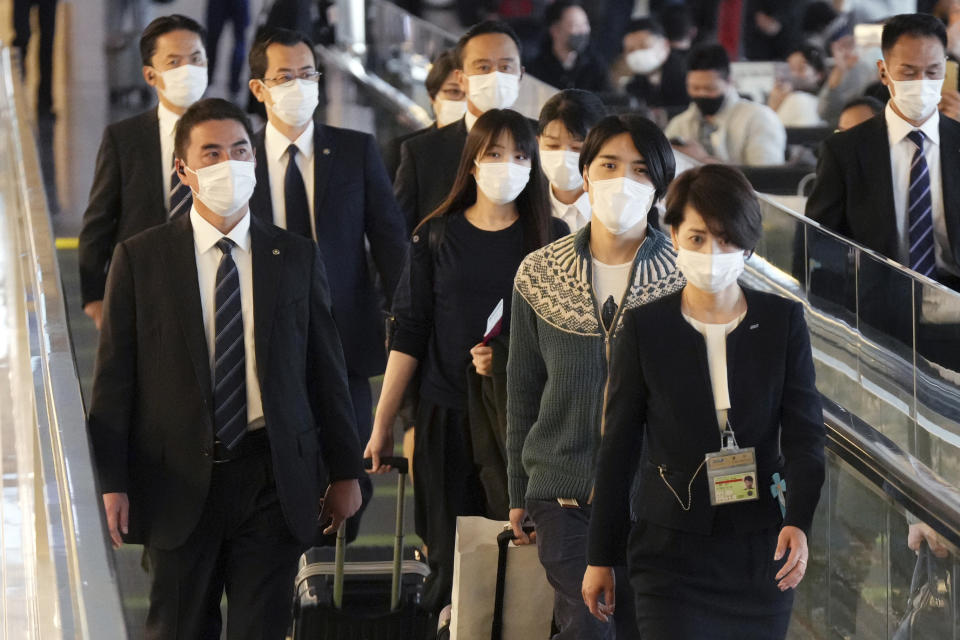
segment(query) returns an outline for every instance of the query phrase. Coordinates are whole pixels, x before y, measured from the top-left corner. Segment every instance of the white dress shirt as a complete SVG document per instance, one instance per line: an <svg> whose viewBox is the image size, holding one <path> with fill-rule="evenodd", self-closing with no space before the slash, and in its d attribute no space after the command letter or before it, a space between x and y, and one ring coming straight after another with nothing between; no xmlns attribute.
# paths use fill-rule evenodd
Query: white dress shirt
<svg viewBox="0 0 960 640"><path fill-rule="evenodd" d="M732 87L727 93L721 108L714 117L715 131L710 135L715 157L725 163L750 166L781 165L785 163L786 131L777 114L767 106L742 99ZM687 142L698 141L701 128L706 121L694 102L687 109L670 120L664 132L668 139L680 138Z"/></svg>
<svg viewBox="0 0 960 640"><path fill-rule="evenodd" d="M162 174L164 190L164 200L166 208L169 212L169 200L171 185L171 172L173 165L175 127L180 117L159 103L158 111Z"/></svg>
<svg viewBox="0 0 960 640"><path fill-rule="evenodd" d="M289 159L288 148L291 143L272 123L267 123L265 131L265 151L267 159L273 217L273 223L282 228L287 228L284 187L285 175ZM315 239L314 197L314 123L312 119L303 133L292 143L297 147L296 162L304 182L310 213L311 232Z"/></svg>
<svg viewBox="0 0 960 640"><path fill-rule="evenodd" d="M908 231L909 187L911 167L916 147L906 136L913 130L918 129L924 134L924 155L928 166L935 246L936 268L956 275L960 275L953 262L944 213L939 126L940 115L938 110L918 128L900 118L888 103L885 110L892 174L892 182L900 262L909 266L909 235Z"/></svg>
<svg viewBox="0 0 960 640"><path fill-rule="evenodd" d="M563 203L557 199L553 191L553 186L548 188L552 212L553 216L566 222L571 232L574 233L578 231L582 228L590 221L592 212L588 194L585 191L573 204L569 205Z"/></svg>
<svg viewBox="0 0 960 640"><path fill-rule="evenodd" d="M473 126L480 117L474 115L470 112L469 107L465 114L464 119L466 128L468 133L471 131Z"/></svg>
<svg viewBox="0 0 960 640"><path fill-rule="evenodd" d="M232 252L239 276L244 338L248 428L262 427L264 423L260 389L258 380L255 345L254 302L250 227L250 212L225 236L236 244ZM216 276L222 255L215 245L224 235L200 216L195 207L189 212L194 238L198 280L204 326L207 342L212 384L215 384L215 300Z"/></svg>

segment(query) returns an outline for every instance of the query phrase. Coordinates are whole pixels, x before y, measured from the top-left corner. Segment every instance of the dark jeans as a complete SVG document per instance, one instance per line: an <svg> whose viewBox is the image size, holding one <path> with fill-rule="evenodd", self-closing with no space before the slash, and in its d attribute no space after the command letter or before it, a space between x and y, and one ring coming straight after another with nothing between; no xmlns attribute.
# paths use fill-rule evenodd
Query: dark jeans
<svg viewBox="0 0 960 640"><path fill-rule="evenodd" d="M230 60L229 81L229 88L232 93L237 93L241 90L240 77L246 57L245 31L250 24L250 13L249 0L208 0L206 23L208 34L207 42L208 70L210 80L212 84L216 68L218 43L226 22L230 21L233 28L234 44Z"/></svg>
<svg viewBox="0 0 960 640"><path fill-rule="evenodd" d="M220 601L225 590L227 598L227 639L232 640L283 640L289 625L297 561L304 548L291 534L286 524L276 490L269 450L228 462L214 465L207 501L197 527L182 546L168 551L146 546L152 581L145 637L149 640L218 640L220 636Z"/></svg>
<svg viewBox="0 0 960 640"><path fill-rule="evenodd" d="M25 61L28 43L31 37L30 10L32 6L37 5L40 31L39 56L39 79L37 101L37 112L41 114L50 113L52 106L53 48L56 23L57 0L13 0L13 19L15 34L13 46L20 51L21 63L21 72L25 72Z"/></svg>
<svg viewBox="0 0 960 640"><path fill-rule="evenodd" d="M587 539L591 509L589 505L578 508L562 508L556 500L527 500L526 508L535 525L538 554L548 579L555 591L554 620L558 630L553 640L581 640L604 639L632 640L638 638L633 594L625 566L615 568L616 586L615 600L616 607L613 624L602 622L592 616L582 599L581 588L586 567Z"/></svg>

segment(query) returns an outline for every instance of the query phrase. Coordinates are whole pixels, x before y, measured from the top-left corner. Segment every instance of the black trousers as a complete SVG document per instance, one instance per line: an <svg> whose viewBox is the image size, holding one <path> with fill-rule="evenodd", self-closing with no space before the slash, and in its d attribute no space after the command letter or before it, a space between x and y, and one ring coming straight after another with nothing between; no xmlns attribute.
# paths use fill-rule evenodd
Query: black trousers
<svg viewBox="0 0 960 640"><path fill-rule="evenodd" d="M465 411L439 406L421 397L415 431L414 483L416 531L427 545L431 575L427 578L423 600L423 609L437 613L450 602L452 588L456 525L456 517L463 515L485 515L484 492L474 466Z"/></svg>
<svg viewBox="0 0 960 640"><path fill-rule="evenodd" d="M230 58L229 79L229 88L232 93L240 92L240 75L245 62L246 51L245 32L250 22L250 11L249 0L208 0L206 19L206 24L208 35L206 46L209 78L212 85L214 77L218 55L218 44L223 30L227 21L232 22L234 40Z"/></svg>
<svg viewBox="0 0 960 640"><path fill-rule="evenodd" d="M551 640L638 640L633 592L630 585L626 567L616 567L615 612L612 623L601 622L592 615L583 601L581 587L587 564L587 541L591 508L588 504L579 508L564 508L555 500L526 500L526 508L535 525L538 554L548 580L555 591L554 606L554 621L558 631Z"/></svg>
<svg viewBox="0 0 960 640"><path fill-rule="evenodd" d="M225 591L227 599L227 639L232 640L283 640L289 625L297 563L304 546L292 536L286 524L276 490L269 450L228 462L214 465L208 498L197 527L182 546L169 551L147 546L152 581L145 637L149 640L218 640L221 632L220 603Z"/></svg>
<svg viewBox="0 0 960 640"><path fill-rule="evenodd" d="M13 0L13 19L15 34L13 46L20 51L21 63L21 72L25 72L25 62L27 47L31 37L30 10L32 6L37 5L40 31L39 56L39 78L37 102L37 112L42 114L51 112L52 104L53 48L56 23L57 0Z"/></svg>

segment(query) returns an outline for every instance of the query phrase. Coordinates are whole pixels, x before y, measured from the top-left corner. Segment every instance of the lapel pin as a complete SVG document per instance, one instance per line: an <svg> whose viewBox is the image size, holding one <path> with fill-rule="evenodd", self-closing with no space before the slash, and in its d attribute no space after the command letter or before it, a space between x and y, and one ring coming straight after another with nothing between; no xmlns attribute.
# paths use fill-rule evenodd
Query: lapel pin
<svg viewBox="0 0 960 640"><path fill-rule="evenodd" d="M325 155L329 155L330 153L330 149L328 148L324 148L322 152Z"/></svg>
<svg viewBox="0 0 960 640"><path fill-rule="evenodd" d="M754 324L749 327L750 329L751 330L756 329L760 326L759 325L757 322L756 324Z"/></svg>
<svg viewBox="0 0 960 640"><path fill-rule="evenodd" d="M280 254L280 253L279 249L274 248L272 251L272 254L275 255L275 256Z"/></svg>

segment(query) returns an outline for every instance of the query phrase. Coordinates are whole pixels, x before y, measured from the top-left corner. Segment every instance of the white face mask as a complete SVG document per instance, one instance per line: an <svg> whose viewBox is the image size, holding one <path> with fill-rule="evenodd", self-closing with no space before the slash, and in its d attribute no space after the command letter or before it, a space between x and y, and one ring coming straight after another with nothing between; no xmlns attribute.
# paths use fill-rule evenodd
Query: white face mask
<svg viewBox="0 0 960 640"><path fill-rule="evenodd" d="M194 196L215 214L225 218L235 213L247 203L252 195L256 184L255 167L254 162L229 160L205 167L194 171L187 166L186 170L196 175L198 179L198 190L194 191Z"/></svg>
<svg viewBox="0 0 960 640"><path fill-rule="evenodd" d="M469 88L468 95L470 100L480 111L485 112L492 109L504 109L512 107L519 95L519 76L497 71L488 74L467 76Z"/></svg>
<svg viewBox="0 0 960 640"><path fill-rule="evenodd" d="M896 81L891 78L894 88L895 94L892 99L899 110L907 119L918 121L924 120L935 111L941 99L941 91L944 79L926 79L907 81Z"/></svg>
<svg viewBox="0 0 960 640"><path fill-rule="evenodd" d="M628 67L636 74L644 75L652 73L661 67L665 61L666 57L662 52L655 48L649 48L647 49L638 49L631 52L625 58Z"/></svg>
<svg viewBox="0 0 960 640"><path fill-rule="evenodd" d="M208 81L208 68L196 65L180 65L182 66L159 73L165 88L157 90L163 97L176 107L187 108L202 97L207 87Z"/></svg>
<svg viewBox="0 0 960 640"><path fill-rule="evenodd" d="M481 163L475 161L477 186L489 200L495 204L499 205L514 201L528 184L530 173L530 168L510 162L492 163L493 162Z"/></svg>
<svg viewBox="0 0 960 640"><path fill-rule="evenodd" d="M566 150L541 150L540 154L542 169L549 180L559 191L570 191L578 188L583 184L582 175L579 170L579 153Z"/></svg>
<svg viewBox="0 0 960 640"><path fill-rule="evenodd" d="M318 105L319 98L318 93L318 83L304 80L298 78L289 86L276 86L268 88L273 104L269 108L281 121L293 127L298 127L307 123L312 117Z"/></svg>
<svg viewBox="0 0 960 640"><path fill-rule="evenodd" d="M438 128L446 126L455 122L463 117L467 109L467 105L465 100L457 101L442 99L438 99L434 104L434 109L437 121Z"/></svg>
<svg viewBox="0 0 960 640"><path fill-rule="evenodd" d="M740 251L725 253L703 253L680 248L678 254L676 265L690 284L703 291L710 293L718 293L735 283L744 270L744 252Z"/></svg>
<svg viewBox="0 0 960 640"><path fill-rule="evenodd" d="M597 219L614 235L621 235L646 220L655 197L655 190L652 186L624 177L592 181L589 185L592 207L592 215Z"/></svg>

